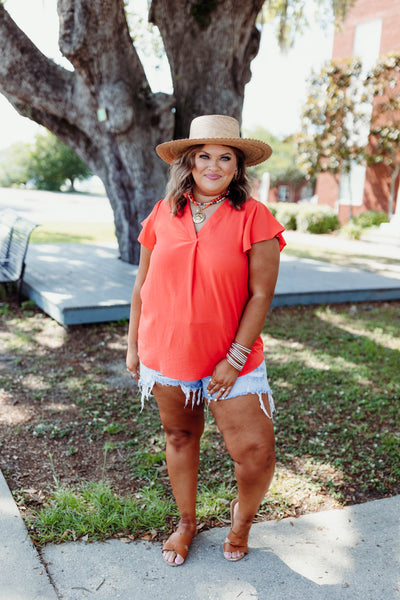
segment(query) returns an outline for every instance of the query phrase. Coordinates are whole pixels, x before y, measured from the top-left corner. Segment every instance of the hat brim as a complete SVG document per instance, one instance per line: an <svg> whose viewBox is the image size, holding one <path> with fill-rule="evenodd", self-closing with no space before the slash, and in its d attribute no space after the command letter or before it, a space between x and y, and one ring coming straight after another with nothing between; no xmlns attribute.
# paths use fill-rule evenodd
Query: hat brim
<svg viewBox="0 0 400 600"><path fill-rule="evenodd" d="M272 148L267 144L261 140L242 138L210 138L188 139L181 139L163 143L156 147L156 151L160 158L169 164L173 163L182 153L190 147L198 145L212 144L228 146L239 149L244 153L246 166L253 166L266 160L272 155Z"/></svg>

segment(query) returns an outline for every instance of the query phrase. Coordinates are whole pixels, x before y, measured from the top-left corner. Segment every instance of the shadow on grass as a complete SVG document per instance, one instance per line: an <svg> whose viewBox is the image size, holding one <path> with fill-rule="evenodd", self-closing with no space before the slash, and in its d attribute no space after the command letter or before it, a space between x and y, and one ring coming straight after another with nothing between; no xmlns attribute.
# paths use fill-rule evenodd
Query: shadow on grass
<svg viewBox="0 0 400 600"><path fill-rule="evenodd" d="M333 476L329 488L341 492L347 502L364 500L368 498L399 493L400 469L398 399L400 395L400 351L394 345L398 347L399 313L392 304L393 310L385 317L381 311L374 312L364 307L350 313L348 308L337 308L332 312L329 308L292 309L292 318L283 318L276 323L273 310L267 329L272 331L265 344L273 345L267 357L268 371L277 401L276 429L278 460L296 470L303 471L309 462L308 470L318 475L318 464L327 464L342 475L336 480Z"/></svg>
<svg viewBox="0 0 400 600"><path fill-rule="evenodd" d="M400 469L398 434L399 427L398 400L400 388L399 356L400 302L366 306L286 307L273 309L269 316L265 335L268 371L277 406L276 427L278 466L271 490L260 512L262 518L273 519L328 507L324 500L350 503L399 493ZM138 499L139 504L161 501L172 498L164 454L165 439L154 400L141 412L133 381L126 372L124 363L127 322L79 326L66 330L35 308L20 308L15 298L2 306L0 312L0 382L2 397L0 431L5 451L0 454L0 465L11 488L21 494L19 501L36 510L54 491L54 483L49 460L50 453L59 484L78 488L82 482L108 482L119 496L134 496L148 489L157 493ZM199 488L202 522L205 528L222 524L229 514L229 501L234 493L233 466L212 418L208 414L206 430L202 440ZM166 519L168 528L175 517L172 512ZM37 490L45 490L42 497Z"/></svg>

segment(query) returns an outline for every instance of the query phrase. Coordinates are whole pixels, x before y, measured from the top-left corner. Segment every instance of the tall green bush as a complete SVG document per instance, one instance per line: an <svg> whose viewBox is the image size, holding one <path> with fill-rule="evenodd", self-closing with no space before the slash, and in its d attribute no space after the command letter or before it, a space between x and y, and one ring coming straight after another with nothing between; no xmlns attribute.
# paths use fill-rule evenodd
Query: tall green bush
<svg viewBox="0 0 400 600"><path fill-rule="evenodd" d="M352 219L354 223L358 226L362 228L367 228L377 226L381 224L390 221L386 213L381 211L368 210L358 215Z"/></svg>
<svg viewBox="0 0 400 600"><path fill-rule="evenodd" d="M341 234L351 239L361 239L362 236L366 229L373 227L377 227L381 224L390 221L387 215L385 212L369 210L364 212L349 220L341 229Z"/></svg>
<svg viewBox="0 0 400 600"><path fill-rule="evenodd" d="M303 232L318 234L328 233L334 231L339 228L339 221L337 216L333 209L325 205L317 205L280 202L267 205L277 220L284 226L286 230L297 230Z"/></svg>
<svg viewBox="0 0 400 600"><path fill-rule="evenodd" d="M277 204L276 217L279 222L288 230L297 230L297 219L299 211L299 205L295 203L281 202Z"/></svg>
<svg viewBox="0 0 400 600"><path fill-rule="evenodd" d="M297 229L302 232L317 234L322 234L332 232L339 228L339 219L333 209L328 206L324 205L311 206L307 204L302 204L300 207L297 218Z"/></svg>

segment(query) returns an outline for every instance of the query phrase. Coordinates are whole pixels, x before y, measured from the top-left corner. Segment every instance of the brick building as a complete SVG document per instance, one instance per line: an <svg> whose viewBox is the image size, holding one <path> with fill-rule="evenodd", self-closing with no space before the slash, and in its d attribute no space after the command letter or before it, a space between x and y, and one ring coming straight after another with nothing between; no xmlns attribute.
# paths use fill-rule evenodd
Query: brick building
<svg viewBox="0 0 400 600"><path fill-rule="evenodd" d="M391 51L400 51L400 0L356 0L354 5L350 10L343 26L335 35L333 47L332 59L337 60L354 55L361 58L366 68L372 66L380 56ZM366 210L378 210L387 212L390 186L390 177L386 167L382 165L371 167L353 164L350 176L341 175L339 189L335 178L327 172L318 177L316 191L320 203L328 204L338 209L340 222L347 222L350 212L349 206L351 201L351 211L354 216ZM397 180L395 189L398 190L399 182Z"/></svg>

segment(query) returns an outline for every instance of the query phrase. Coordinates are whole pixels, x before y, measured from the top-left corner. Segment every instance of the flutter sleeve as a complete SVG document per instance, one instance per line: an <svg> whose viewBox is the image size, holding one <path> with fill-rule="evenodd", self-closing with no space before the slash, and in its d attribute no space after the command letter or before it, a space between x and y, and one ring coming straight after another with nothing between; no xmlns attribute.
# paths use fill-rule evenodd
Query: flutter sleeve
<svg viewBox="0 0 400 600"><path fill-rule="evenodd" d="M157 226L156 228L158 214L161 204L164 201L159 201L154 207L149 216L144 219L141 223L142 229L138 237L138 242L148 249L152 251L156 243L157 237Z"/></svg>
<svg viewBox="0 0 400 600"><path fill-rule="evenodd" d="M254 200L249 202L251 209L245 223L243 234L243 251L246 252L250 250L251 246L255 243L275 238L275 236L278 240L281 252L286 243L282 234L284 230L284 228L275 218L265 205L258 201Z"/></svg>

